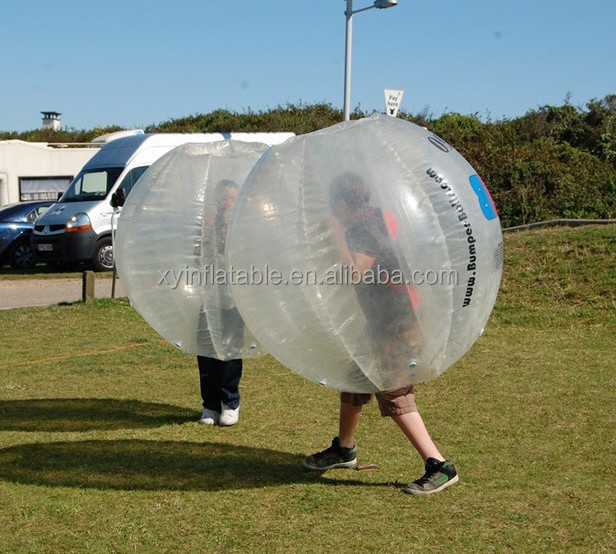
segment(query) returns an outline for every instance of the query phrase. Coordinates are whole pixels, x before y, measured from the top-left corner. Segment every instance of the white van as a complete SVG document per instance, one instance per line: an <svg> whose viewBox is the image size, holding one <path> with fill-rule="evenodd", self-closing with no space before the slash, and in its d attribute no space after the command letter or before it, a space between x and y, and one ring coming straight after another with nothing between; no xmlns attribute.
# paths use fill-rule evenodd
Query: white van
<svg viewBox="0 0 616 554"><path fill-rule="evenodd" d="M37 260L60 266L83 262L91 262L95 270L101 271L113 269L113 258L111 232L111 221L114 210L111 204L111 197L121 187L125 198L147 168L167 152L180 145L193 142L198 143L213 142L228 139L250 142L258 142L270 145L280 144L295 134L292 133L210 133L206 134L141 134L115 139L104 146L83 168L73 180L57 203L51 206L45 214L36 220L31 240L32 248Z"/></svg>

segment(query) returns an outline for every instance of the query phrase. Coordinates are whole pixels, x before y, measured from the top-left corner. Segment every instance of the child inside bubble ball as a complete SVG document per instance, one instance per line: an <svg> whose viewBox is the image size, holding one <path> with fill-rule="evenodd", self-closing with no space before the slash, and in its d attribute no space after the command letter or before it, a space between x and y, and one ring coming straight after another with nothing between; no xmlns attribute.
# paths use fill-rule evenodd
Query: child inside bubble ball
<svg viewBox="0 0 616 554"><path fill-rule="evenodd" d="M330 447L304 459L304 468L322 472L330 469L354 467L358 462L354 438L359 422L363 405L372 401L376 395L382 417L390 416L400 428L425 462L425 474L405 487L405 492L412 494L430 494L438 492L457 482L459 478L453 463L442 456L429 434L415 404L413 385L399 389L375 394L341 393L338 437L334 438ZM354 173L343 173L330 186L330 203L333 216L332 227L334 236L345 263L364 276L378 267L391 275L399 266L382 210L370 206L370 190L361 177ZM414 313L412 296L402 284L378 283L367 279L354 285L359 304L367 321L367 334L374 350L380 354L381 363L397 364L418 355L421 345L421 337Z"/></svg>

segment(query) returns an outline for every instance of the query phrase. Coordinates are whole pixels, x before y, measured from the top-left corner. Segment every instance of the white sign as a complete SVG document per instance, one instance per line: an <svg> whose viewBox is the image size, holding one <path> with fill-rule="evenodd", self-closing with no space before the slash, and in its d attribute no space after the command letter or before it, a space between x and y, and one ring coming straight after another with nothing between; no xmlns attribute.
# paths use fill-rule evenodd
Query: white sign
<svg viewBox="0 0 616 554"><path fill-rule="evenodd" d="M404 90L393 90L385 89L384 92L385 96L386 114L389 116L396 117L398 113L404 92Z"/></svg>

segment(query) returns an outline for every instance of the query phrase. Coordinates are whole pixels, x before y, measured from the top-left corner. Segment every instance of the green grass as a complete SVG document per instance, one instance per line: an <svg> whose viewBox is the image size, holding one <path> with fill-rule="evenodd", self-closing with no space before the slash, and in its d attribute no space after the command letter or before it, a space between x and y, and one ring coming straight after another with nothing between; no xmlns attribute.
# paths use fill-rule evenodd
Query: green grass
<svg viewBox="0 0 616 554"><path fill-rule="evenodd" d="M296 376L270 357L248 361L242 383L243 400L240 424L232 428L205 428L194 421L200 413L196 361L161 340L124 300L0 312L3 333L0 354L0 552L321 552L612 552L615 543L614 418L616 310L616 226L578 229L550 229L506 235L506 269L497 305L485 332L473 349L441 378L418 387L418 402L429 429L444 453L456 462L462 481L441 494L423 498L405 496L400 487L422 473L422 463L390 419L380 418L375 405L366 408L357 438L360 462L379 464L375 472L338 471L315 477L301 470L302 457L326 446L336 432L338 395Z"/></svg>

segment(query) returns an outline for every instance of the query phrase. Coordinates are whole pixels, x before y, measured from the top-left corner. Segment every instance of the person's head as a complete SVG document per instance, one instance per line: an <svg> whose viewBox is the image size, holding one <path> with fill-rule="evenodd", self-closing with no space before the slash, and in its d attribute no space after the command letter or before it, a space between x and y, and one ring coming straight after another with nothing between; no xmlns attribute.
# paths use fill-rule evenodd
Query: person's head
<svg viewBox="0 0 616 554"><path fill-rule="evenodd" d="M330 196L330 206L334 216L346 219L351 218L364 210L368 207L370 198L370 190L363 180L361 176L351 172L347 172L336 177L330 186L329 192Z"/></svg>
<svg viewBox="0 0 616 554"><path fill-rule="evenodd" d="M238 185L232 180L225 179L218 182L215 188L215 201L218 212L225 213L231 211L235 204L239 191Z"/></svg>

